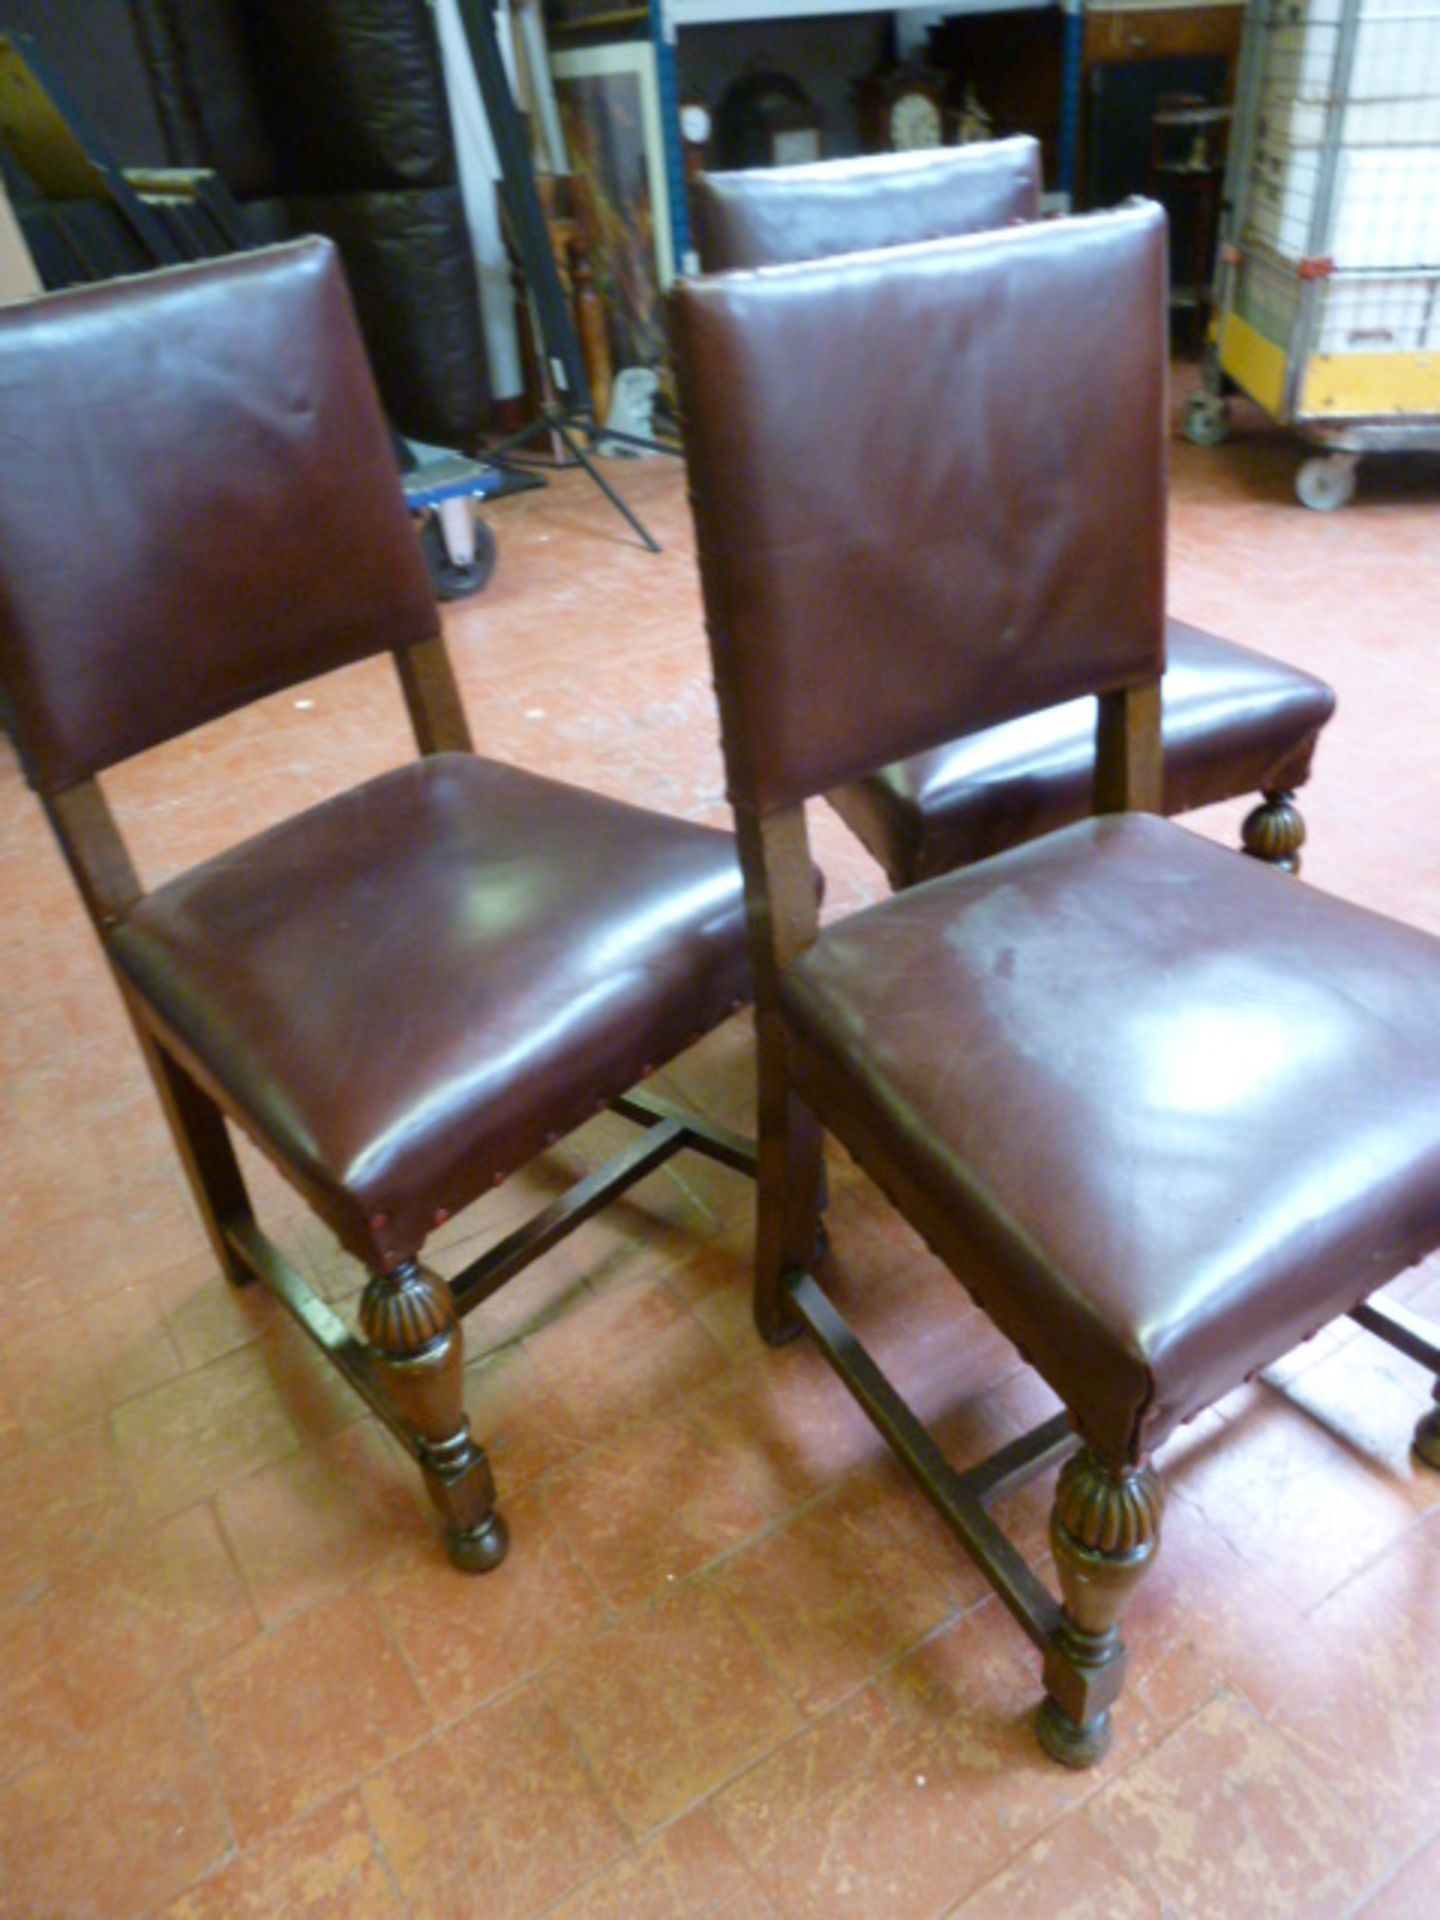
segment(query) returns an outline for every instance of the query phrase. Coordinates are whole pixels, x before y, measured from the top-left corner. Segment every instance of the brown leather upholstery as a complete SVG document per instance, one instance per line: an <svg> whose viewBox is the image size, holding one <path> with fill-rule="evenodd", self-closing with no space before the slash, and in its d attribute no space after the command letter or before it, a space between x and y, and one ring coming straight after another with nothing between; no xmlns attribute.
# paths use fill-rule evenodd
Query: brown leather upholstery
<svg viewBox="0 0 1440 1920"><path fill-rule="evenodd" d="M114 968L218 1264L237 1283L263 1278L419 1462L457 1564L478 1572L499 1564L507 1544L487 1461L467 1428L459 1318L602 1205L685 1146L751 1172L750 1143L632 1090L637 1082L749 998L741 877L732 839L474 755L430 586L334 249L312 242L44 300L0 313L0 662L22 750ZM144 894L94 775L263 694L383 650L391 651L422 758L329 800ZM423 1243L446 1218L607 1104L643 1129L626 1149L446 1280L420 1265ZM331 1313L256 1220L228 1124L246 1131L370 1271L353 1330Z"/></svg>
<svg viewBox="0 0 1440 1920"><path fill-rule="evenodd" d="M332 249L317 240L167 275L162 331L143 292L148 278L114 282L0 310L0 391L7 454L0 464L0 540L10 557L0 598L0 651L32 779L50 793L272 691L436 631L434 597L405 509L388 436Z"/></svg>
<svg viewBox="0 0 1440 1920"><path fill-rule="evenodd" d="M706 272L760 267L964 234L1039 217L1039 147L1023 138L939 151L698 177L694 184L697 245ZM1078 819L1089 809L1093 776L1094 711L1088 702L1074 702L980 731L832 789L828 801L881 863L893 887L907 885ZM1318 735L1334 711L1334 691L1311 675L1173 619L1167 625L1164 695L1165 810L1176 813L1253 791L1287 792L1307 780Z"/></svg>
<svg viewBox="0 0 1440 1920"><path fill-rule="evenodd" d="M1056 1759L1087 1766L1103 1753L1125 1666L1117 1616L1159 1543L1162 1492L1148 1458L1174 1427L1344 1310L1440 1374L1440 1337L1368 1295L1440 1242L1440 941L1237 858L1152 813L1112 811L918 885L820 931L810 889L803 799L860 767L917 751L926 721L910 690L923 686L951 731L1046 705L1093 667L1095 692L1151 665L1151 682L1102 697L1095 790L1115 806L1159 805L1158 586L1165 535L1156 468L1168 331L1159 210L1132 211L690 284L677 294L682 405L691 424L691 488L725 746L747 881L757 997L762 1129L756 1321L772 1340L806 1328L1045 1654L1040 1740ZM841 1142L1065 1402L1066 1414L965 1475L955 1473L824 1293L822 1126ZM1073 1443L1083 1442L1058 1475L1049 1537L1064 1603L1050 1596L993 1522L991 1500ZM1416 1450L1440 1467L1440 1411L1417 1427ZM1088 652L1127 610L1128 650ZM958 364L965 407L933 373Z"/></svg>
<svg viewBox="0 0 1440 1920"><path fill-rule="evenodd" d="M312 810L148 895L113 936L113 956L181 1044L279 1161L297 1172L341 1239L370 1264L386 1264L424 1243L438 1208L453 1212L717 1023L749 997L739 876L730 838L470 755L444 754L401 768Z"/></svg>
<svg viewBox="0 0 1440 1920"><path fill-rule="evenodd" d="M692 492L717 678L746 709L746 725L727 728L727 771L734 800L763 808L784 804L1034 707L1143 681L1161 667L1163 650L1164 364L1146 338L1165 273L1164 215L1148 207L1100 220L1012 228L998 236L891 251L686 283L675 306L677 358L685 375ZM1062 365L1076 327L1094 342L1095 383L1036 381L1034 365ZM925 374L925 414L892 405L896 383ZM897 366L895 340L927 340L923 368ZM879 670L892 632L906 634L905 672ZM1011 352L1020 304L1026 313L1024 353ZM1072 473L1107 476L1104 487L1072 485ZM821 428L833 409L848 424L844 436Z"/></svg>
<svg viewBox="0 0 1440 1920"><path fill-rule="evenodd" d="M831 790L825 797L883 866L892 886L903 888L1075 821L1090 811L1093 795L1095 708L1089 699L1062 704L964 737ZM1172 618L1167 621L1164 698L1165 812L1180 813L1251 791L1292 791L1308 778L1319 734L1335 709L1335 693L1323 681L1277 660Z"/></svg>
<svg viewBox="0 0 1440 1920"><path fill-rule="evenodd" d="M1027 135L929 152L876 155L781 168L699 174L691 185L695 243L703 272L783 264L988 229L1037 218L1040 210L1040 156L1038 143Z"/></svg>
<svg viewBox="0 0 1440 1920"><path fill-rule="evenodd" d="M795 1082L826 1113L844 1098L857 1126L906 1165L924 1202L918 1223L938 1236L967 1279L994 1319L1060 1393L1090 1443L1115 1460L1144 1458L1181 1422L1426 1253L1440 1238L1440 1026L1440 942L1268 871L1152 816L1120 815L1081 823L827 929L785 977L783 999Z"/></svg>

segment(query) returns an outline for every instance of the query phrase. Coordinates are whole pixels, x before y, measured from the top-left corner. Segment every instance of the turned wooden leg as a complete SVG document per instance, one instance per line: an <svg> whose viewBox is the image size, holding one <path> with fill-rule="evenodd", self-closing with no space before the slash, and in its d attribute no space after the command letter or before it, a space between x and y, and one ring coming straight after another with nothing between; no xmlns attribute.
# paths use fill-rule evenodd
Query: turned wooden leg
<svg viewBox="0 0 1440 1920"><path fill-rule="evenodd" d="M1440 1469L1440 1380L1436 1381L1434 1393L1437 1404L1417 1422L1412 1441L1413 1450L1421 1461L1432 1468Z"/></svg>
<svg viewBox="0 0 1440 1920"><path fill-rule="evenodd" d="M411 1259L389 1273L372 1273L362 1297L359 1320L375 1362L400 1416L416 1435L427 1489L444 1523L449 1557L464 1572L485 1572L501 1564L508 1545L508 1531L494 1504L494 1483L486 1456L472 1438L463 1405L463 1340L449 1285Z"/></svg>
<svg viewBox="0 0 1440 1920"><path fill-rule="evenodd" d="M823 1130L788 1084L778 1039L767 1036L759 1020L759 1114L756 1272L754 1314L757 1330L770 1345L781 1345L797 1336L802 1326L791 1310L782 1286L785 1275L797 1269L813 1272L823 1258L824 1240L821 1214L824 1202Z"/></svg>
<svg viewBox="0 0 1440 1920"><path fill-rule="evenodd" d="M1037 1730L1041 1745L1051 1757L1071 1767L1085 1768L1102 1758L1113 1736L1109 1708L1121 1690L1127 1661L1117 1622L1158 1547L1163 1495L1161 1483L1149 1466L1113 1470L1084 1448L1061 1469L1051 1519L1051 1541L1064 1598L1064 1611L1045 1661L1046 1698L1038 1713Z"/></svg>
<svg viewBox="0 0 1440 1920"><path fill-rule="evenodd" d="M226 1237L225 1228L253 1224L253 1211L238 1160L221 1109L166 1052L137 1018L135 1024L143 1055L155 1084L193 1199L218 1263L232 1284L246 1285L256 1277L235 1252Z"/></svg>
<svg viewBox="0 0 1440 1920"><path fill-rule="evenodd" d="M1266 789L1263 793L1263 802L1246 817L1241 830L1242 845L1245 853L1294 875L1300 871L1300 850L1306 838L1305 823L1290 791Z"/></svg>

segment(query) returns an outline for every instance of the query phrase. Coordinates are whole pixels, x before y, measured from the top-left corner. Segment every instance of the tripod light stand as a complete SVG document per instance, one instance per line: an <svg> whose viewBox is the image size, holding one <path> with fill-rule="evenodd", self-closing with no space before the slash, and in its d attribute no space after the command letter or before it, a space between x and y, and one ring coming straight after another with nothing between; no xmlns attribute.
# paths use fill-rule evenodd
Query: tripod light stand
<svg viewBox="0 0 1440 1920"><path fill-rule="evenodd" d="M606 429L595 418L594 403L576 331L554 261L525 133L503 62L495 22L497 0L458 0L458 7L501 169L498 190L506 224L524 270L542 346L542 404L538 418L485 454L486 459L499 465L506 454L548 432L586 472L651 552L661 551L658 543L587 453L601 439L679 455L677 449L634 435Z"/></svg>

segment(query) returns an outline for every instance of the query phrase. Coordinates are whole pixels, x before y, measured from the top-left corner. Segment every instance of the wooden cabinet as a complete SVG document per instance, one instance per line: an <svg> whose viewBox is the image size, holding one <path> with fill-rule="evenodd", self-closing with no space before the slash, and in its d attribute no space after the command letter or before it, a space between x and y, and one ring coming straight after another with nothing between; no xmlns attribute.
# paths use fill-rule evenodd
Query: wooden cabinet
<svg viewBox="0 0 1440 1920"><path fill-rule="evenodd" d="M1209 104L1226 105L1233 100L1246 6L1238 0L1233 4L1151 7L1086 8L1082 47L1082 108L1077 173L1081 204L1100 206L1114 204L1132 193L1158 191L1151 170L1152 126L1156 110L1168 96L1192 95Z"/></svg>
<svg viewBox="0 0 1440 1920"><path fill-rule="evenodd" d="M1086 71L1099 64L1166 58L1218 55L1226 60L1232 92L1245 8L1244 0L1231 3L1154 8L1085 8L1083 59Z"/></svg>
<svg viewBox="0 0 1440 1920"><path fill-rule="evenodd" d="M1032 132L1042 141L1047 187L1061 179L1061 144L1068 83L1077 117L1075 180L1078 205L1103 205L1148 188L1149 126L1155 103L1165 94L1195 91L1227 101L1233 92L1245 7L1244 0L1222 0L1217 4L1165 7L1143 5L1086 7L1080 27L1077 61L1072 37L1068 76L1066 40L1073 21L1057 7L1021 14L968 14L947 19L930 31L931 57L976 93L1001 133Z"/></svg>

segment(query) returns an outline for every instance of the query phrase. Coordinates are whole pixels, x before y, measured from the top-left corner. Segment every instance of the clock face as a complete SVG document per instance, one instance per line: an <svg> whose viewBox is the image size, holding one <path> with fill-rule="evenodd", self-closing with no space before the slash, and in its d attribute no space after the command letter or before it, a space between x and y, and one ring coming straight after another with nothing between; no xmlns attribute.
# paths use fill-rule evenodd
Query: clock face
<svg viewBox="0 0 1440 1920"><path fill-rule="evenodd" d="M701 146L710 139L712 127L711 116L708 108L702 102L692 101L680 106L679 119L682 138L689 143Z"/></svg>
<svg viewBox="0 0 1440 1920"><path fill-rule="evenodd" d="M892 148L899 151L936 147L942 144L942 119L939 107L929 94L918 91L908 91L898 94L889 110L889 135Z"/></svg>

